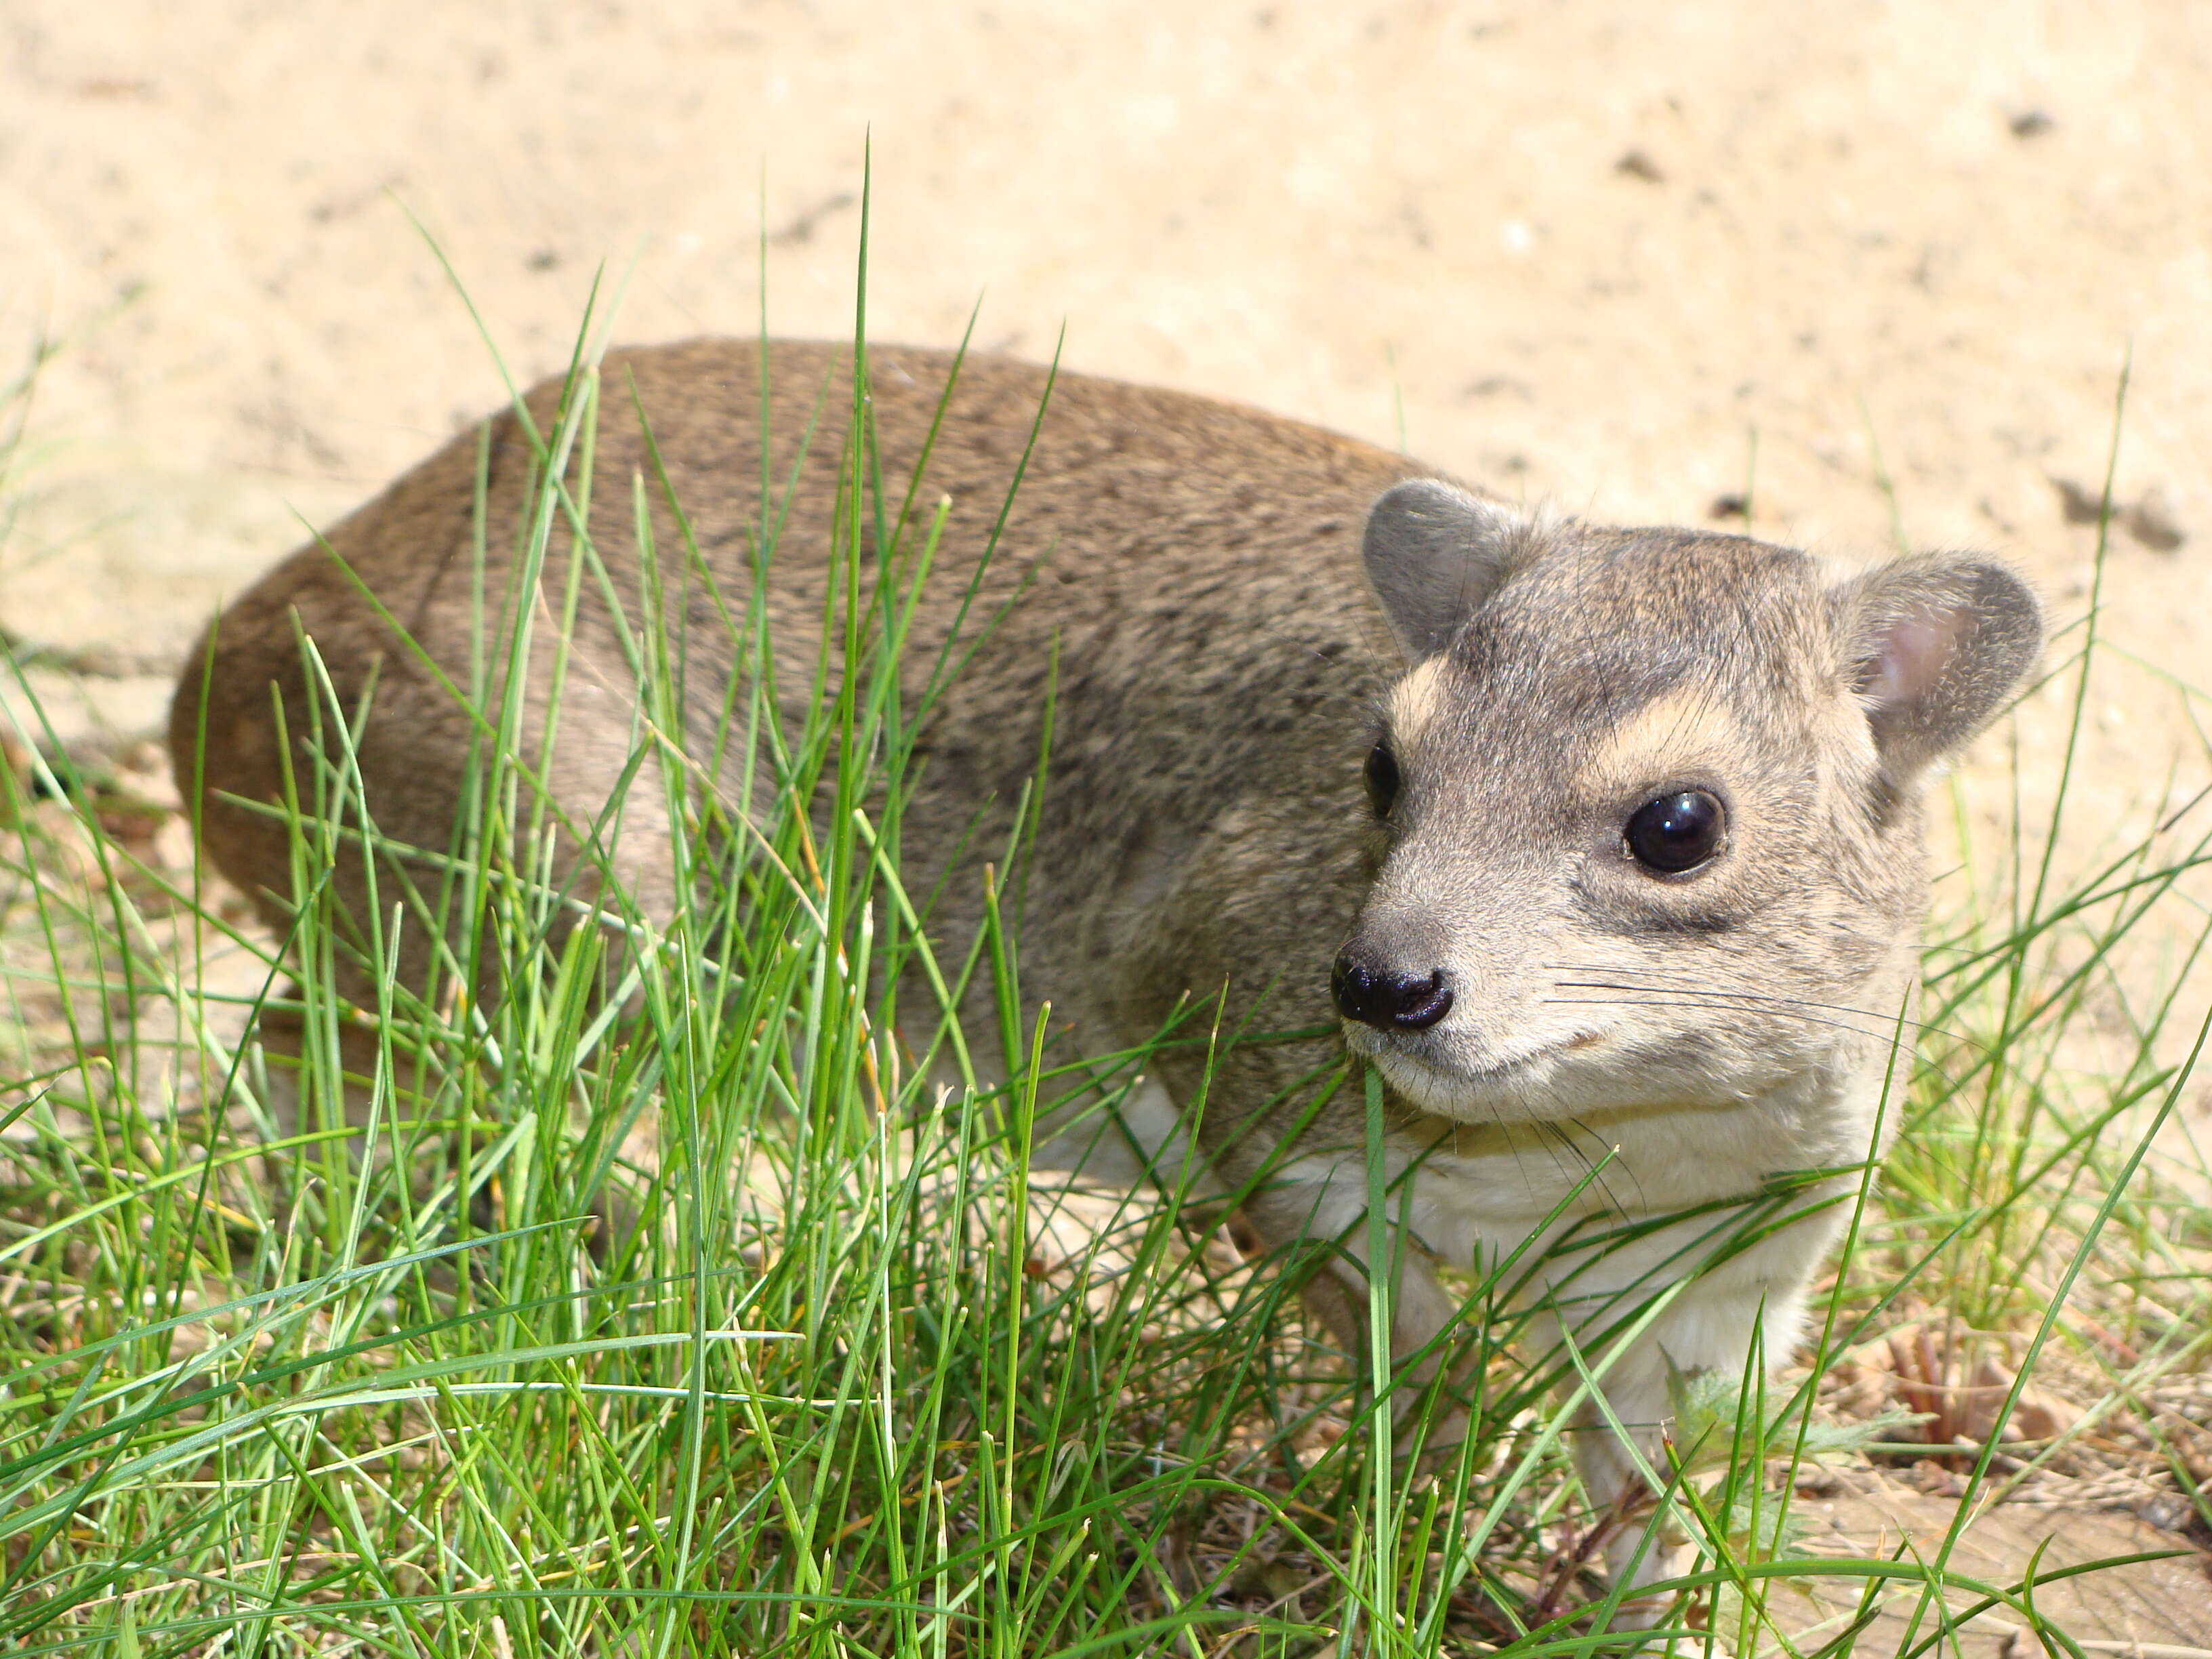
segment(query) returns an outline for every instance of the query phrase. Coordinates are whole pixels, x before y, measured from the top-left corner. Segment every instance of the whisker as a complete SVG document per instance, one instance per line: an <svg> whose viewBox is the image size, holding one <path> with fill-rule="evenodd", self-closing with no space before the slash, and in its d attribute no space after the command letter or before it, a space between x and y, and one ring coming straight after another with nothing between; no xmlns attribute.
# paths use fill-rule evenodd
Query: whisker
<svg viewBox="0 0 2212 1659"><path fill-rule="evenodd" d="M1595 1176L1595 1182L1608 1206L1618 1206L1601 1174L1598 1174L1589 1157L1554 1124L1539 1121L1533 1125L1553 1166L1555 1172L1571 1182L1578 1182L1582 1176ZM1576 1176L1571 1165L1579 1165L1580 1176Z"/></svg>
<svg viewBox="0 0 2212 1659"><path fill-rule="evenodd" d="M1628 997L1550 998L1542 1000L1547 1004L1571 1006L1617 1006L1631 1007L1670 1007L1711 1010L1730 1006L1725 1002L1686 1000L1689 993L1632 987L1618 988L1593 987L1589 988L1619 988L1633 994L1639 1000L1632 1000ZM1771 1011L1808 1024L1821 1025L1868 1037L1883 1037L1891 1028L1888 1024L1872 1029L1806 1012L1784 1000L1774 1000L1778 1006ZM1957 1036L1959 1042L1971 1047L1980 1046L1969 1037Z"/></svg>
<svg viewBox="0 0 2212 1659"><path fill-rule="evenodd" d="M1559 1137L1562 1143L1572 1148L1595 1178L1607 1203L1616 1211L1625 1214L1628 1212L1613 1190L1608 1170L1601 1168L1598 1161L1592 1159L1558 1123L1551 1123L1545 1126ZM1565 1121L1577 1133L1610 1150L1608 1142L1591 1130L1582 1120L1571 1118ZM1643 1206L1644 1195L1640 1179L1632 1164L1626 1167L1632 1182L1637 1188L1639 1206Z"/></svg>
<svg viewBox="0 0 2212 1659"><path fill-rule="evenodd" d="M1823 1012L1858 1016L1883 1027L1899 1025L1923 1030L1940 1030L1930 1024L1850 1005L1827 1004L1808 1000L1689 985L1644 985L1601 981L1555 981L1554 989L1579 988L1705 997L1736 1004L1768 1006L1783 1010L1800 1008L1816 1009Z"/></svg>
<svg viewBox="0 0 2212 1659"><path fill-rule="evenodd" d="M1615 1006L1626 1007L1673 1008L1687 1010L1712 1009L1717 1004L1668 1000L1656 992L1638 1001L1625 998L1545 999L1547 1004L1567 1006ZM1821 1026L1862 1036L1875 1037L1880 1034L1847 1022L1809 1014L1789 1014L1800 1023Z"/></svg>
<svg viewBox="0 0 2212 1659"><path fill-rule="evenodd" d="M1556 988L1581 988L1660 993L1704 997L1745 1005L1813 1009L1826 1013L1857 1016L1884 1028L1900 1025L1910 1029L1956 1036L1927 1022L1915 1020L1892 1011L1876 1010L1856 1005L1827 1003L1815 1000L1680 982L1648 983L1620 980L1561 980L1553 981Z"/></svg>
<svg viewBox="0 0 2212 1659"><path fill-rule="evenodd" d="M1885 1029L1900 1025L1921 1032L1936 1034L1972 1046L1975 1040L1952 1029L1904 1017L1895 1012L1717 988L1655 974L1638 969L1625 969L1615 966L1563 963L1548 965L1552 971L1580 971L1641 976L1662 981L1652 985L1626 984L1606 981L1554 981L1555 988L1582 988L1659 992L1733 1000L1747 1003L1769 1004L1785 1008L1815 1008L1827 1012L1855 1015L1875 1022Z"/></svg>

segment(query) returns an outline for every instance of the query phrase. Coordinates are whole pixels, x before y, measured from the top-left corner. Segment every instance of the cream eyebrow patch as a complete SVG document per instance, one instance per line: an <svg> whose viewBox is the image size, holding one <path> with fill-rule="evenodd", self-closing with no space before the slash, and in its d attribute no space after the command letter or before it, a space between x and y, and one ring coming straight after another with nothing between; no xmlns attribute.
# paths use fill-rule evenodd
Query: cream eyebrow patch
<svg viewBox="0 0 2212 1659"><path fill-rule="evenodd" d="M1640 707L1605 735L1577 773L1577 792L1589 799L1601 799L1647 787L1668 774L1692 768L1720 766L1745 753L1748 739L1733 713L1718 696L1703 689L1673 691Z"/></svg>
<svg viewBox="0 0 2212 1659"><path fill-rule="evenodd" d="M1401 738L1412 737L1437 718L1446 700L1439 682L1444 658L1432 657L1407 672L1392 689L1388 697L1388 714L1391 732Z"/></svg>

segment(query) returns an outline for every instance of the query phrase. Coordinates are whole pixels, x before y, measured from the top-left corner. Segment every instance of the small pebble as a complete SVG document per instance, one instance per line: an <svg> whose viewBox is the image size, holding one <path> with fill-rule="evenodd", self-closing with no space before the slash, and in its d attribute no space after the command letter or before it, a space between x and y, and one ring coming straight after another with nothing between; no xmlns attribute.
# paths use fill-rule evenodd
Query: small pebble
<svg viewBox="0 0 2212 1659"><path fill-rule="evenodd" d="M2139 544L2157 552L2173 552L2186 542L2186 533L2180 526L2172 497L2164 488L2154 486L2130 503L2115 497L2112 504L2112 522ZM2073 480L2053 476L2050 481L2059 495L2063 516L2069 524L2096 524L2103 514L2102 492L2088 490Z"/></svg>
<svg viewBox="0 0 2212 1659"><path fill-rule="evenodd" d="M2180 526L2170 495L2161 488L2148 489L2121 518L2123 527L2140 544L2156 551L2171 552L2179 549L2187 538Z"/></svg>
<svg viewBox="0 0 2212 1659"><path fill-rule="evenodd" d="M2071 479L2052 477L2051 482L2061 497L2062 512L2066 522L2071 524L2095 524L2102 515L2102 492L2090 492Z"/></svg>

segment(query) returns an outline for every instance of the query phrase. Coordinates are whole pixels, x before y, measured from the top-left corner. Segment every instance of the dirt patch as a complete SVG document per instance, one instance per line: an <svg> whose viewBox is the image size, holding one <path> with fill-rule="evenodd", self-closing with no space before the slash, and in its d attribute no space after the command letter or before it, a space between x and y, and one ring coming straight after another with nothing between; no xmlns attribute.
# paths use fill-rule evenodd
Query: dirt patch
<svg viewBox="0 0 2212 1659"><path fill-rule="evenodd" d="M2016 1592L2030 1561L2044 1581L2032 1589L2036 1613L2079 1641L2124 1644L2093 1651L2136 1652L2137 1644L2212 1648L2212 1560L2185 1540L2127 1513L2002 1504L1977 1514L1949 1553L1949 1569L1959 1575ZM1907 1562L1931 1560L1941 1549L1957 1513L1955 1499L1863 1478L1863 1491L1799 1500L1795 1512L1806 1527L1806 1549L1845 1556L1883 1555ZM1972 1659L2027 1659L2042 1650L2016 1610L1998 1607L1966 1625L1954 1651ZM1811 1640L1849 1628L1862 1613L1863 1580L1803 1580L1808 1612L1798 1622L1802 1637ZM1914 1585L1890 1590L1858 1641L1860 1652L1903 1652L1922 1591ZM1943 1598L1954 1613L1963 1613L1985 1599L1954 1585ZM2169 1557L2061 1577L2068 1569L2162 1552ZM1930 1633L1929 1616L1920 1613L1917 1635Z"/></svg>

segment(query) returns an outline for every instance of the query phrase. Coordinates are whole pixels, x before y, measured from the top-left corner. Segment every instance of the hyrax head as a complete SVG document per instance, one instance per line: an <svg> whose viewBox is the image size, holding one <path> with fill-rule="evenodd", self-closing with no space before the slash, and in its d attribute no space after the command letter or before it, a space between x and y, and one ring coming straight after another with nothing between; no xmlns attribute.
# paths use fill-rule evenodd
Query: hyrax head
<svg viewBox="0 0 2212 1659"><path fill-rule="evenodd" d="M1389 694L1365 771L1381 855L1376 880L1334 968L1334 990L1351 1042L1413 1103L1455 1118L1548 1118L1614 1107L1723 1104L1761 1094L1814 1067L1849 1066L1891 1038L1906 994L1923 886L1917 791L1929 766L1986 722L2038 658L2041 618L2032 592L2004 567L1968 556L1914 556L1840 579L1805 554L1729 535L1542 525L1435 481L1397 485L1373 506L1364 538L1368 577L1411 667Z"/></svg>

